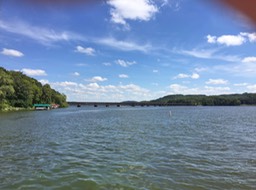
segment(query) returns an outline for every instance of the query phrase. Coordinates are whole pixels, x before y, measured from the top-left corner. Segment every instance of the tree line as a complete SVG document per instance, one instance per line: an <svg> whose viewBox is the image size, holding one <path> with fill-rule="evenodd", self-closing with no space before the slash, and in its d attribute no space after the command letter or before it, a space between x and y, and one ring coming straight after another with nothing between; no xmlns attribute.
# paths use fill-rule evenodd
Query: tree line
<svg viewBox="0 0 256 190"><path fill-rule="evenodd" d="M0 66L0 110L8 109L12 107L29 108L33 107L33 104L43 103L48 104L58 104L62 107L66 107L68 105L66 101L66 96L51 88L49 84L42 85L39 81L25 75L21 72L13 71L8 71Z"/></svg>
<svg viewBox="0 0 256 190"><path fill-rule="evenodd" d="M214 95L210 96L202 95L170 95L154 100L150 102L166 104L165 103L177 105L190 105L201 106L199 105L206 106L227 106L248 105L256 105L256 93L242 93L244 94L239 94L219 95Z"/></svg>

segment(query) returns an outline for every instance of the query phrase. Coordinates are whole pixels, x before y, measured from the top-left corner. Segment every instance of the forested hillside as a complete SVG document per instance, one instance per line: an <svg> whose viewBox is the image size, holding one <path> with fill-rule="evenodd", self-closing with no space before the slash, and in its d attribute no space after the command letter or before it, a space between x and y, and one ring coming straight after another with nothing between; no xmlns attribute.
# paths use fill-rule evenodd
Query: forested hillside
<svg viewBox="0 0 256 190"><path fill-rule="evenodd" d="M154 100L150 101L152 102L161 103L166 103L178 105L202 105L207 106L236 105L256 105L256 93L242 93L244 94L240 94L220 95L209 96L203 95L170 95Z"/></svg>
<svg viewBox="0 0 256 190"><path fill-rule="evenodd" d="M51 88L49 84L42 85L41 83L34 79L23 74L23 73L15 71L8 71L1 67L0 68L0 110L8 109L12 107L27 108L33 107L33 104L42 103L52 104L51 103L58 104L62 107L67 107L66 96L58 92Z"/></svg>

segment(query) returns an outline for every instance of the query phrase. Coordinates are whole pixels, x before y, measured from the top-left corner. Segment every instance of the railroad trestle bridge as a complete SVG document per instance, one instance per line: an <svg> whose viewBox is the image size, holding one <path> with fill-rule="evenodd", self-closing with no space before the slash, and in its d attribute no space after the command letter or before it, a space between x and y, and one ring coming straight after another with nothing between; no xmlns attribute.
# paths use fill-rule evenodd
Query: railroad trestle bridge
<svg viewBox="0 0 256 190"><path fill-rule="evenodd" d="M182 104L167 103L163 103L147 102L69 102L67 103L71 106L78 106L76 107L85 106L91 106L96 107L100 106L107 107L113 106L117 107L126 106L136 107L137 106L144 107L155 106L153 107L160 106L181 106Z"/></svg>

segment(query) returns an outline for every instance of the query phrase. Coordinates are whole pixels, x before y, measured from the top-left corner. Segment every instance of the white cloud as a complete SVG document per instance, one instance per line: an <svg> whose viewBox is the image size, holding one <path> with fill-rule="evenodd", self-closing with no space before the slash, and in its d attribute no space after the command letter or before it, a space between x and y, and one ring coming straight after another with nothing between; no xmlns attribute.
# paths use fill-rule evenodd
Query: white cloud
<svg viewBox="0 0 256 190"><path fill-rule="evenodd" d="M100 76L95 76L90 79L85 80L87 81L94 82L103 82L107 80L108 79Z"/></svg>
<svg viewBox="0 0 256 190"><path fill-rule="evenodd" d="M215 43L222 44L228 46L239 46L246 42L246 38L240 34L238 35L223 35L218 37L216 36L207 35L207 42L210 43Z"/></svg>
<svg viewBox="0 0 256 190"><path fill-rule="evenodd" d="M215 36L207 35L207 42L210 43L216 43L217 39L217 37Z"/></svg>
<svg viewBox="0 0 256 190"><path fill-rule="evenodd" d="M152 48L151 45L145 44L147 45L141 45L133 42L121 41L117 40L114 38L104 38L100 39L95 39L94 42L100 44L114 48L119 50L126 51L136 51L147 52Z"/></svg>
<svg viewBox="0 0 256 190"><path fill-rule="evenodd" d="M209 69L202 67L198 68L193 69L197 72L201 72L206 71Z"/></svg>
<svg viewBox="0 0 256 190"><path fill-rule="evenodd" d="M153 69L153 73L158 73L159 71L155 69L154 71Z"/></svg>
<svg viewBox="0 0 256 190"><path fill-rule="evenodd" d="M93 83L88 84L88 87L91 89L99 89L101 87L95 82Z"/></svg>
<svg viewBox="0 0 256 190"><path fill-rule="evenodd" d="M241 61L240 57L231 55L225 55L217 54L217 49L207 49L209 50L201 49L193 49L191 50L187 50L173 51L176 53L184 55L188 55L193 57L205 59L212 59L221 60L229 62L234 62Z"/></svg>
<svg viewBox="0 0 256 190"><path fill-rule="evenodd" d="M256 42L256 33L239 33L243 36L249 37L248 38L251 43L252 42Z"/></svg>
<svg viewBox="0 0 256 190"><path fill-rule="evenodd" d="M200 75L196 73L193 73L192 75L182 73L178 74L175 78L174 76L174 79L182 79L187 78L196 79L200 78Z"/></svg>
<svg viewBox="0 0 256 190"><path fill-rule="evenodd" d="M230 35L224 35L222 36L221 36L217 38L217 42L220 44L224 44L228 46L237 46L241 45L246 42L246 39L243 37L239 35L238 36Z"/></svg>
<svg viewBox="0 0 256 190"><path fill-rule="evenodd" d="M188 55L198 58L202 58L209 59L213 57L214 52L216 52L216 50L211 50L199 49L201 50L197 49L193 49L191 50L183 50L176 52L178 53L186 55Z"/></svg>
<svg viewBox="0 0 256 190"><path fill-rule="evenodd" d="M200 78L200 75L196 73L193 73L191 76L192 79L196 79Z"/></svg>
<svg viewBox="0 0 256 190"><path fill-rule="evenodd" d="M246 57L241 61L244 63L256 63L256 57Z"/></svg>
<svg viewBox="0 0 256 190"><path fill-rule="evenodd" d="M49 84L49 81L44 79L42 79L38 81L43 85L48 84Z"/></svg>
<svg viewBox="0 0 256 190"><path fill-rule="evenodd" d="M135 94L148 93L149 91L149 90L142 88L139 86L134 84L131 84L127 85L121 85L120 88L126 91L131 92Z"/></svg>
<svg viewBox="0 0 256 190"><path fill-rule="evenodd" d="M89 47L83 48L85 47L79 46L77 46L75 51L81 53L92 56L95 55L95 50L93 48Z"/></svg>
<svg viewBox="0 0 256 190"><path fill-rule="evenodd" d="M230 94L230 89L231 91L230 87L217 87L205 86L202 92L203 92L203 94L209 95L213 95L226 94Z"/></svg>
<svg viewBox="0 0 256 190"><path fill-rule="evenodd" d="M80 76L80 73L76 72L72 73L73 76Z"/></svg>
<svg viewBox="0 0 256 190"><path fill-rule="evenodd" d="M170 93L175 94L186 94L184 95L192 94L199 94L212 95L225 94L230 93L230 88L228 87L213 87L205 86L201 88L190 88L186 86L178 84L173 84L169 86L171 91Z"/></svg>
<svg viewBox="0 0 256 190"><path fill-rule="evenodd" d="M125 74L119 74L119 78L129 78L129 76Z"/></svg>
<svg viewBox="0 0 256 190"><path fill-rule="evenodd" d="M37 26L31 25L22 21L18 20L14 21L10 21L6 22L2 20L0 20L0 29L2 29L8 32L16 34L25 36L45 45L49 45L55 42L65 41L76 40L84 40L84 38L77 34L70 32L66 31L58 32L52 29L45 28Z"/></svg>
<svg viewBox="0 0 256 190"><path fill-rule="evenodd" d="M55 86L69 87L73 87L78 86L78 84L74 82L66 81L64 82L59 82L51 83Z"/></svg>
<svg viewBox="0 0 256 190"><path fill-rule="evenodd" d="M220 85L226 84L229 82L227 80L221 79L208 79L210 80L206 81L206 84Z"/></svg>
<svg viewBox="0 0 256 190"><path fill-rule="evenodd" d="M189 75L181 73L179 74L174 78L180 79L187 78L189 78Z"/></svg>
<svg viewBox="0 0 256 190"><path fill-rule="evenodd" d="M134 20L149 21L154 15L154 14L158 12L158 8L149 0L132 0L134 1L128 0L108 0L107 3L112 7L110 12L111 16L111 21L118 24L127 25L126 20Z"/></svg>
<svg viewBox="0 0 256 190"><path fill-rule="evenodd" d="M221 65L214 66L212 69L218 72L223 72L229 73L235 76L251 77L255 77L256 73L256 62L250 62L253 60L249 59L248 59L243 60L248 62L241 62L232 64L224 65L223 64Z"/></svg>
<svg viewBox="0 0 256 190"><path fill-rule="evenodd" d="M256 92L256 84L252 85L247 86L247 89L251 92Z"/></svg>
<svg viewBox="0 0 256 190"><path fill-rule="evenodd" d="M21 52L17 50L11 49L2 48L4 49L1 51L1 54L8 56L19 57L21 57L25 55Z"/></svg>
<svg viewBox="0 0 256 190"><path fill-rule="evenodd" d="M233 85L238 87L241 86L247 86L249 84L247 83L237 83L235 84Z"/></svg>
<svg viewBox="0 0 256 190"><path fill-rule="evenodd" d="M116 64L117 64L123 67L128 67L137 63L134 61L131 62L118 59L117 61L116 59Z"/></svg>
<svg viewBox="0 0 256 190"><path fill-rule="evenodd" d="M47 75L45 71L44 70L36 69L35 70L33 69L23 68L25 69L21 69L21 72L29 76L46 76Z"/></svg>
<svg viewBox="0 0 256 190"><path fill-rule="evenodd" d="M177 84L172 84L170 85L171 93L176 94L198 94L200 93L199 89L195 88L189 88L186 86L181 85Z"/></svg>
<svg viewBox="0 0 256 190"><path fill-rule="evenodd" d="M105 66L111 66L112 64L108 62L101 63Z"/></svg>
<svg viewBox="0 0 256 190"><path fill-rule="evenodd" d="M65 81L67 82L59 82L51 83L52 88L53 87L60 92L67 94L68 100L77 101L112 101L139 100L137 101L144 100L149 100L157 98L161 95L163 95L163 93L156 92L150 93L150 91L139 86L134 84L122 85L106 85L106 86L98 84L99 83L94 82L87 84L78 84L73 82L69 82Z"/></svg>
<svg viewBox="0 0 256 190"><path fill-rule="evenodd" d="M252 42L250 43L256 42L256 33L252 33L242 32L237 35L223 35L218 37L216 36L207 35L206 38L207 38L207 42L210 43L214 44L215 43L222 44L228 46L239 46L247 42L247 41Z"/></svg>

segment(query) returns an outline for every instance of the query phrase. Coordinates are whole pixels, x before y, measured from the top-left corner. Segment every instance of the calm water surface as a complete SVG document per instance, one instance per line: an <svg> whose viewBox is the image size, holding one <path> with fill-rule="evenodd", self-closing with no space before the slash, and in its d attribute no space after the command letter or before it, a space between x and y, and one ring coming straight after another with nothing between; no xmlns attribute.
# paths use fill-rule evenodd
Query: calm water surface
<svg viewBox="0 0 256 190"><path fill-rule="evenodd" d="M37 112L36 111L28 112L0 113L0 189L74 189L97 190L130 190L134 189L145 190L193 189L197 190L216 189L239 189L243 190L256 189L256 107L151 107L145 108L137 107L133 108L127 107L115 108L117 107L101 108L83 107L79 108L69 107L71 108Z"/></svg>

